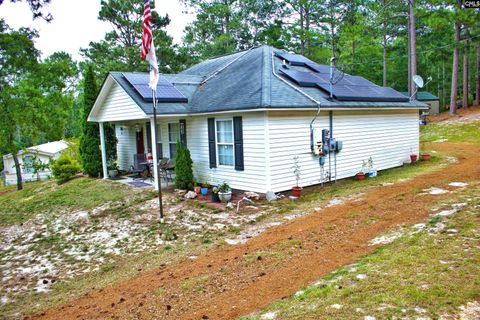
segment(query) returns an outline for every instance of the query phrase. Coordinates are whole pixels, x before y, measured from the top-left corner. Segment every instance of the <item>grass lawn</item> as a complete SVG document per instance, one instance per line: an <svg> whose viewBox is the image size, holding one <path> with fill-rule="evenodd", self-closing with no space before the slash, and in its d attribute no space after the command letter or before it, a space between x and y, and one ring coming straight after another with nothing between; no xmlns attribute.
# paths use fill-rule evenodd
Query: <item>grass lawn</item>
<svg viewBox="0 0 480 320"><path fill-rule="evenodd" d="M480 122L476 122L455 124L439 123L431 123L426 126L421 126L420 130L421 134L421 142L431 142L446 139L451 142L464 142L480 144Z"/></svg>
<svg viewBox="0 0 480 320"><path fill-rule="evenodd" d="M478 184L446 203L438 204L437 211L455 208L460 209L450 217L434 216L425 224L415 225L403 230L403 235L392 243L378 247L373 253L361 259L353 265L341 268L298 292L293 296L276 302L265 309L243 319L350 319L382 319L426 317L436 319L443 315L458 315L460 306L477 300L480 296L480 275L479 271L480 259L479 235L480 215L480 188Z"/></svg>
<svg viewBox="0 0 480 320"><path fill-rule="evenodd" d="M155 193L151 191L138 192L134 189L119 183L114 183L100 179L82 178L77 178L60 185L53 181L29 182L24 184L24 189L20 191L10 192L0 196L0 225L10 225L25 222L37 214L42 213L54 213L85 210L89 210L109 202L121 202L132 201L136 203L145 201L154 197ZM15 187L2 187L11 189Z"/></svg>

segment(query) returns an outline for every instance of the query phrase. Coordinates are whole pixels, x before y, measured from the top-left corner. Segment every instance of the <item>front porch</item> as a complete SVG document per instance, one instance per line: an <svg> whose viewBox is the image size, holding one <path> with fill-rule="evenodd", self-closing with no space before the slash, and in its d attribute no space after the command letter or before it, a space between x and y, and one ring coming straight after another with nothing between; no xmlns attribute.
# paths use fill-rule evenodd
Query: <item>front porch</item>
<svg viewBox="0 0 480 320"><path fill-rule="evenodd" d="M114 180L132 185L143 186L149 185L158 190L157 181L158 177L162 179L162 187L168 185L170 186L174 184L175 175L174 171L176 151L176 142L182 140L182 132L186 131L182 125L183 123L177 119L167 118L162 118L157 120L157 128L156 133L153 119L144 119L112 122L108 122L115 126L115 135L117 139L116 149L117 153L116 166L121 173L124 173L121 178L112 179ZM108 170L113 169L109 164L106 154L104 122L99 122L101 143L100 147L102 152L103 178L107 179L111 178ZM153 164L159 162L159 173ZM138 177L133 178L134 174Z"/></svg>

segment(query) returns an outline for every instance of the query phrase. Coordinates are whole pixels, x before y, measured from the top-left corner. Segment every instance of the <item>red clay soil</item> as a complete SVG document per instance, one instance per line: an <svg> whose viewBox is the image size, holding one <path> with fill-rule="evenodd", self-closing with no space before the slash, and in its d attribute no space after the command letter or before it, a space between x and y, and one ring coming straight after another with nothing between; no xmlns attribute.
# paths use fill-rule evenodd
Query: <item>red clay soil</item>
<svg viewBox="0 0 480 320"><path fill-rule="evenodd" d="M473 107L463 108L457 109L457 113L455 116L451 116L448 111L444 112L441 113L436 115L428 116L428 121L430 122L434 122L451 121L459 120L457 121L462 122L464 120L469 120L469 118L475 117L479 115L480 113L480 106L471 106Z"/></svg>
<svg viewBox="0 0 480 320"><path fill-rule="evenodd" d="M265 307L273 301L289 295L339 267L353 262L374 249L367 242L397 225L422 221L430 214L429 209L434 203L449 198L449 194L437 195L421 194L418 190L435 186L455 191L447 185L449 181L473 182L480 180L479 146L461 144L438 143L427 146L430 150L454 150L459 162L444 169L389 186L370 189L358 199L350 201L315 212L269 230L242 245L230 246L226 245L212 250L195 260L188 260L144 273L116 285L87 294L63 306L47 310L28 319L232 319Z"/></svg>

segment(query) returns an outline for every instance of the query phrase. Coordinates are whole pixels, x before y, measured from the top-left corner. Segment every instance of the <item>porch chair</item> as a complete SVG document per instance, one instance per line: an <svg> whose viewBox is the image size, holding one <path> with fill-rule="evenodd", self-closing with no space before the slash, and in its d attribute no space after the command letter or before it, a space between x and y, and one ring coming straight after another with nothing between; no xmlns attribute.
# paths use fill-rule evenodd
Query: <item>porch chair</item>
<svg viewBox="0 0 480 320"><path fill-rule="evenodd" d="M131 166L130 171L132 173L137 173L137 176L133 178L135 179L133 180L140 179L145 180L147 176L143 176L142 173L143 173L147 170L148 170L146 162L146 158L145 154L135 154L133 155L134 159L134 164Z"/></svg>
<svg viewBox="0 0 480 320"><path fill-rule="evenodd" d="M172 172L174 172L175 166L175 159L168 159L168 162L162 167L161 172L163 173L163 177L167 183L167 185L169 180L173 182Z"/></svg>

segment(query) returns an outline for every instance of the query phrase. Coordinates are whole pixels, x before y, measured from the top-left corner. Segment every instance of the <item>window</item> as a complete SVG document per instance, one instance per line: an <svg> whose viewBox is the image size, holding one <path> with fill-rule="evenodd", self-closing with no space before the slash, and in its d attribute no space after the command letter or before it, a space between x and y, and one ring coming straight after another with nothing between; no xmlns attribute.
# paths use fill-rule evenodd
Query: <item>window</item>
<svg viewBox="0 0 480 320"><path fill-rule="evenodd" d="M230 166L234 166L234 154L233 131L233 120L216 120L216 137L218 160L219 165Z"/></svg>
<svg viewBox="0 0 480 320"><path fill-rule="evenodd" d="M170 123L168 124L169 138L169 143L170 159L174 159L176 155L176 144L180 139L180 132L179 123Z"/></svg>
<svg viewBox="0 0 480 320"><path fill-rule="evenodd" d="M26 173L32 173L33 171L33 157L31 156L25 156L23 159L23 172Z"/></svg>

